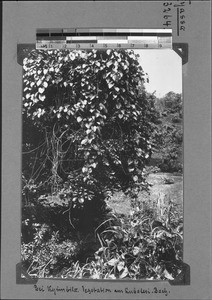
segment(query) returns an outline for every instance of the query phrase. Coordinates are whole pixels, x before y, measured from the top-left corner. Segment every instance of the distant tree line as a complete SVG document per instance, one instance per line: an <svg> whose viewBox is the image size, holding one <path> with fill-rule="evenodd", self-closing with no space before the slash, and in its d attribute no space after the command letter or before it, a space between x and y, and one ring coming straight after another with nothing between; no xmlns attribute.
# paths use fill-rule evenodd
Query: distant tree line
<svg viewBox="0 0 212 300"><path fill-rule="evenodd" d="M152 139L153 149L150 164L159 167L161 171L166 172L182 172L183 168L183 116L182 95L174 92L169 92L162 98L154 98L156 112L157 116L155 124L155 130Z"/></svg>

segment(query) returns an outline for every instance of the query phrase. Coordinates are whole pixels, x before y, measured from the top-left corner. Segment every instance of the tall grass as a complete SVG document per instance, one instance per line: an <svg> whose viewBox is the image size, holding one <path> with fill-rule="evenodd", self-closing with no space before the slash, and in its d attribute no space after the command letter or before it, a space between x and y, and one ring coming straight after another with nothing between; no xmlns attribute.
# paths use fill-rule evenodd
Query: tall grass
<svg viewBox="0 0 212 300"><path fill-rule="evenodd" d="M173 201L163 194L160 194L154 202L144 201L137 199L132 200L130 214L109 213L108 218L97 227L94 233L86 237L79 236L78 240L72 239L61 241L55 232L51 233L51 238L45 240L45 226L38 226L33 241L22 245L22 256L23 264L31 276L40 277L82 278L101 279L161 279L159 280L173 279L182 272L182 257L183 235L182 217Z"/></svg>

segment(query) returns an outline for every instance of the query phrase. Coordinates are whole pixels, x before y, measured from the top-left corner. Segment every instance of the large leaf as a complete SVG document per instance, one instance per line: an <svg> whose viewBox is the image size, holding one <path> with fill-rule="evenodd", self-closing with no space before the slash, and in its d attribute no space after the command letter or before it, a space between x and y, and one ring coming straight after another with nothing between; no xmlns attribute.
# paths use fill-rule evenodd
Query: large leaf
<svg viewBox="0 0 212 300"><path fill-rule="evenodd" d="M114 258L110 260L106 263L111 266L115 266L118 262L119 260Z"/></svg>
<svg viewBox="0 0 212 300"><path fill-rule="evenodd" d="M120 276L121 279L125 278L129 273L128 269L126 266Z"/></svg>
<svg viewBox="0 0 212 300"><path fill-rule="evenodd" d="M170 280L174 280L173 276L165 269L163 272L163 274L166 278Z"/></svg>

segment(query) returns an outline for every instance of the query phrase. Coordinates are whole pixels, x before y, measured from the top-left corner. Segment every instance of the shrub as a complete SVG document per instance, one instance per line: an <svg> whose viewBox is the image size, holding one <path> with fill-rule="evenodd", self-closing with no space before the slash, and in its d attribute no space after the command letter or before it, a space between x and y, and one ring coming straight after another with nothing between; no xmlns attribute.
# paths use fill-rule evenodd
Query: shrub
<svg viewBox="0 0 212 300"><path fill-rule="evenodd" d="M149 208L144 208L141 212L139 207L139 209L132 211L131 216L120 217L120 216L108 221L111 224L98 236L102 245L102 246L96 253L96 264L101 266L102 278L106 278L112 275L116 278L142 279L146 278L153 279L173 279L181 272L182 262L182 235L181 228L169 220L166 224L153 219L154 212L150 215L151 209ZM169 219L170 210L165 218Z"/></svg>
<svg viewBox="0 0 212 300"><path fill-rule="evenodd" d="M52 232L47 224L33 224L35 229L34 240L29 243L23 243L22 248L22 259L25 267L31 275L43 277L82 278L105 279L158 279L163 280L170 279L172 280L182 272L182 244L183 240L182 225L182 215L178 214L176 205L170 201L159 201L151 204L146 202L142 203L134 199L132 205L133 207L129 215L124 215L109 213L108 218L96 228L95 235L91 233L82 235L61 241L59 237L58 233Z"/></svg>
<svg viewBox="0 0 212 300"><path fill-rule="evenodd" d="M33 225L35 229L34 240L28 243L22 243L21 249L22 259L22 263L23 267L27 270L28 274L33 277L47 277L55 275L57 276L62 270L66 266L72 261L74 257L77 253L79 247L78 243L70 240L59 242L58 232L49 232L48 229L49 228L46 224L40 225L42 224L35 223Z"/></svg>

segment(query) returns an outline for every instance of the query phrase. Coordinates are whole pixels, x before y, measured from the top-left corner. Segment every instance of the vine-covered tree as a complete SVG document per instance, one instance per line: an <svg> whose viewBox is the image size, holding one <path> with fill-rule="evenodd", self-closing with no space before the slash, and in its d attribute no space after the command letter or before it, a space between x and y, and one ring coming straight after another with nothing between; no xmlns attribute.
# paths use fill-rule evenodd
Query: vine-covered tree
<svg viewBox="0 0 212 300"><path fill-rule="evenodd" d="M143 87L144 73L133 51L126 50L88 51L76 50L72 51L66 50L32 50L28 57L24 59L23 114L23 192L26 201L30 201L33 194L37 197L43 195L59 195L61 203L68 203L70 210L75 208L84 207L90 203L98 203L117 190L121 190L133 197L137 196L140 190L146 187L145 178L143 171L151 152L150 138L152 131L151 123L154 117L154 110L153 103Z"/></svg>

